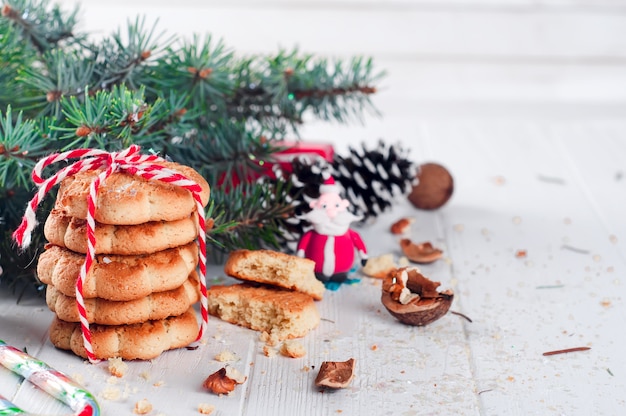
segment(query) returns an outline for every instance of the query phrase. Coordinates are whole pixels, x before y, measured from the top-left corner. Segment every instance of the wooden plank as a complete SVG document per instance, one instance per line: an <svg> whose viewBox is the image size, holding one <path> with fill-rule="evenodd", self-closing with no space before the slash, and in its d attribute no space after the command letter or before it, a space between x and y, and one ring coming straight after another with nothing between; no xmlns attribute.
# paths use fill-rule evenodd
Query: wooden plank
<svg viewBox="0 0 626 416"><path fill-rule="evenodd" d="M613 264L621 263L609 252L614 250L587 197L576 184L577 177L558 143L568 138L550 136L542 125L493 121L486 125L478 123L454 123L450 125L429 125L427 133L431 138L431 151L453 167L458 167L463 173L453 203L443 211L448 218L449 242L455 276L458 280L464 308L475 321L468 333L482 410L486 414L538 414L552 412L567 414L590 413L609 414L615 411L617 404L607 398L616 397L625 384L610 375L607 369L624 367L626 361L616 350L614 329L624 314L622 302L623 288L596 258L597 254L611 258ZM589 352L546 358L541 355L544 351L581 346L593 346ZM589 254L561 248L565 244L577 244L573 236L584 235ZM605 150L587 142L585 159L605 160ZM526 250L527 257L516 258L516 250ZM580 379L589 381L581 391ZM541 179L539 175L565 182Z"/></svg>
<svg viewBox="0 0 626 416"><path fill-rule="evenodd" d="M197 6L192 13L185 7L156 5L149 8L126 4L122 7L92 3L83 9L82 28L96 34L104 34L137 15L145 15L149 23L160 19L160 27L180 36L211 32L241 53L273 52L279 47L290 48L298 44L303 51L328 55L363 54L385 57L403 57L437 59L455 57L462 59L552 61L611 60L623 62L626 57L621 39L626 35L626 13L580 13L556 12L546 13L532 8L518 14L500 10L482 9L472 12L460 12L453 9L415 9L403 10L333 9L332 13L316 7L286 8L271 4L266 7L257 8ZM269 31L267 22L275 22Z"/></svg>

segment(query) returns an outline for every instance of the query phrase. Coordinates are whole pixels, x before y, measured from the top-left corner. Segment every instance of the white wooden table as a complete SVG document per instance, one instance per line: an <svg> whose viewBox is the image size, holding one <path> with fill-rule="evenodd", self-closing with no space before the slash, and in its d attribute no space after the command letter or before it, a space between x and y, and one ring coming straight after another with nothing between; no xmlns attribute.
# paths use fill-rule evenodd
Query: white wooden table
<svg viewBox="0 0 626 416"><path fill-rule="evenodd" d="M200 403L214 404L216 415L614 415L626 412L626 356L623 345L626 314L626 220L626 47L626 7L619 2L509 0L504 2L470 0L455 2L354 1L320 3L312 1L196 5L192 2L135 2L131 9L118 0L104 6L94 0L84 2L84 20L91 30L108 30L138 12L161 17L161 24L176 33L211 31L241 52L268 52L298 43L304 51L334 55L372 54L389 75L375 101L384 117L367 119L365 125L339 126L313 122L302 131L306 139L332 141L340 154L350 144L384 140L404 142L416 162L434 161L446 165L456 179L453 198L443 208L430 212L416 210L404 200L372 224L360 229L371 255L399 252L398 240L387 231L391 223L405 215L415 218L410 237L416 241L431 241L445 251L445 260L421 268L426 275L455 290L453 309L471 318L473 323L451 313L427 327L407 327L394 320L380 304L380 281L367 278L326 295L318 305L323 320L302 342L308 352L304 358L264 357L258 334L211 318L205 345L195 351L171 351L150 362L129 362L129 371L121 380L110 377L105 365L93 365L52 347L46 336L52 314L41 299L31 296L18 303L6 290L0 291L0 338L78 379L97 396L104 415L131 414L135 403L144 397L154 405L153 415L195 415ZM53 414L68 410L0 367L0 393L31 412ZM201 389L204 378L224 365L213 358L226 349L240 357L233 365L249 377L231 396L216 397ZM322 361L356 358L356 377L348 389L321 393L313 382ZM545 357L543 352L583 346L591 350ZM220 266L210 269L210 278L224 278ZM528 253L522 258L515 255L520 249Z"/></svg>

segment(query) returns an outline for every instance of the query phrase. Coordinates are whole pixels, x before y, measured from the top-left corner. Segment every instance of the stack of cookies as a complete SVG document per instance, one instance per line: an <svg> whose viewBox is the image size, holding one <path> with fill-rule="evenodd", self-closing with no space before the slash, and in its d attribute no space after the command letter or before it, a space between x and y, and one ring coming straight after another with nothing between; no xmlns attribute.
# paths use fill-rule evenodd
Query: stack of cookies
<svg viewBox="0 0 626 416"><path fill-rule="evenodd" d="M199 329L193 306L199 299L199 283L196 267L198 262L196 204L190 192L177 186L119 172L111 175L99 188L95 214L96 256L83 285L83 295L87 318L90 325L92 347L97 358L152 359L166 350L183 347L194 341ZM47 285L46 302L56 316L50 328L50 339L54 345L83 357L87 356L84 348L76 298L76 284L87 250L87 201L90 184L101 170L83 172L64 180L59 189L56 203L45 224L44 233L49 243L40 257L37 270L40 280ZM209 185L194 169L173 163L158 163L180 173L202 186L201 199L206 206L209 196Z"/></svg>
<svg viewBox="0 0 626 416"><path fill-rule="evenodd" d="M305 336L308 332L319 324L320 317L314 301L322 299L325 289L323 283L316 279L314 271L315 263L311 260L270 250L238 250L230 253L224 269L227 275L245 282L228 286L212 286L208 292L208 301L209 313L229 322L262 332L269 343Z"/></svg>

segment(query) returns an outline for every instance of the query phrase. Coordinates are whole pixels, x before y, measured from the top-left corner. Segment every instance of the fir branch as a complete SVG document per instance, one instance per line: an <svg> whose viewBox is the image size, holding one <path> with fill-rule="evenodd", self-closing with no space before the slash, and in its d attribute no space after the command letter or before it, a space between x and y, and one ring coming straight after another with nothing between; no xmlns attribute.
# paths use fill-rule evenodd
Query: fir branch
<svg viewBox="0 0 626 416"><path fill-rule="evenodd" d="M98 85L102 88L108 89L115 85L126 84L133 89L137 89L142 85L148 83L152 76L150 65L168 51L170 45L173 41L173 36L164 38L165 32L157 32L157 21L149 29L145 25L145 18L137 17L134 22L128 22L125 35L120 29L109 38L104 39L99 46L95 45L90 46L96 57L97 65L96 70L99 75Z"/></svg>
<svg viewBox="0 0 626 416"><path fill-rule="evenodd" d="M293 214L293 207L289 201L289 186L283 181L270 182L270 180L253 184L241 184L228 193L224 192L212 194L215 202L215 211L223 213L215 220L216 227L211 231L211 238L217 241L226 251L238 248L247 248L251 249L263 247L278 248L281 243L280 234L284 221ZM221 228L220 224L229 224Z"/></svg>
<svg viewBox="0 0 626 416"><path fill-rule="evenodd" d="M230 113L236 116L254 118L266 123L274 123L274 127L280 127L286 124L297 131L297 126L302 123L303 113L310 111L321 120L346 122L355 117L358 119L365 110L377 114L369 98L376 90L374 84L384 76L384 72L376 73L371 59L354 58L349 63L339 60L331 62L326 59L315 59L310 55L300 55L297 48L290 52L282 50L277 55L257 61L245 60L240 63L240 68L235 72L241 77L236 83L238 87L229 101Z"/></svg>
<svg viewBox="0 0 626 416"><path fill-rule="evenodd" d="M36 59L37 55L34 49L24 48L21 41L21 37L15 28L6 19L0 19L0 109L6 108L7 105L12 104L17 108L22 102L28 98L29 94L25 89L23 83L15 82L16 76L21 69L30 67Z"/></svg>
<svg viewBox="0 0 626 416"><path fill-rule="evenodd" d="M38 159L45 153L45 140L39 140L40 134L32 120L23 121L21 112L13 122L11 107L9 106L4 117L0 111L0 188L19 187L30 188L30 172Z"/></svg>
<svg viewBox="0 0 626 416"><path fill-rule="evenodd" d="M85 91L83 100L79 101L78 97L73 96L61 101L62 111L65 116L65 122L61 125L52 128L64 134L58 139L66 141L63 148L67 149L80 146L97 147L111 151L124 149L132 144L149 145L161 138L156 134L151 133L158 122L169 115L163 101L159 99L151 103L145 102L144 88L134 91L121 87L116 86L110 91L99 91L93 95Z"/></svg>
<svg viewBox="0 0 626 416"><path fill-rule="evenodd" d="M233 52L227 48L221 40L214 42L210 35L203 39L194 36L192 42L185 42L178 48L170 47L168 56L153 69L156 80L154 88L158 91L172 91L185 92L189 97L189 105L207 112L218 112L218 118L222 116L224 111L224 97L229 95L233 89L233 81L230 70L232 65Z"/></svg>
<svg viewBox="0 0 626 416"><path fill-rule="evenodd" d="M5 0L1 9L1 16L11 21L15 26L19 28L23 35L33 46L40 54L58 45L62 41L71 39L77 41L81 41L82 37L75 37L74 30L78 10L78 6L69 14L62 11L58 5L55 5L50 9L48 0Z"/></svg>
<svg viewBox="0 0 626 416"><path fill-rule="evenodd" d="M226 191L240 182L254 180L262 169L262 165L271 159L271 155L279 149L270 141L266 140L258 131L250 131L245 123L224 120L204 126L199 130L193 130L182 136L174 137L164 149L164 153L175 161L184 162L197 170L212 184L220 184Z"/></svg>
<svg viewBox="0 0 626 416"><path fill-rule="evenodd" d="M68 52L61 50L54 50L44 54L41 58L41 65L33 65L23 69L20 73L20 80L34 91L33 97L28 105L21 108L25 110L38 110L41 116L48 116L61 119L61 98L79 97L84 94L92 83L95 75L95 65L92 58L82 56L78 51Z"/></svg>

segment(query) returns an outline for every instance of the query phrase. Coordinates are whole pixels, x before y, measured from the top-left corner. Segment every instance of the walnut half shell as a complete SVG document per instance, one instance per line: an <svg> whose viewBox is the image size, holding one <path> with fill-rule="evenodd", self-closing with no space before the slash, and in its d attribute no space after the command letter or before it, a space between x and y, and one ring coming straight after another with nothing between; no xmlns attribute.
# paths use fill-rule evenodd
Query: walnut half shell
<svg viewBox="0 0 626 416"><path fill-rule="evenodd" d="M401 239L400 244L401 248L406 257L411 261L415 263L422 264L432 263L441 258L443 253L441 249L436 248L429 242L425 242L417 244L412 242L410 239Z"/></svg>
<svg viewBox="0 0 626 416"><path fill-rule="evenodd" d="M440 282L434 282L428 279L419 272L417 268L402 268L397 271L395 275L388 278L383 282L383 288L381 301L390 314L401 322L405 324L416 326L422 326L427 325L439 319L447 313L452 303L454 296L452 290L448 290L441 292L437 292ZM406 288L414 297L408 303L404 304L399 300L403 299L396 294L403 288L403 280L406 280ZM406 272L406 277L401 274Z"/></svg>
<svg viewBox="0 0 626 416"><path fill-rule="evenodd" d="M338 388L344 388L349 385L354 377L355 361L352 357L350 359L344 362L336 362L326 361L322 363L318 374L315 380L315 385L319 387Z"/></svg>

